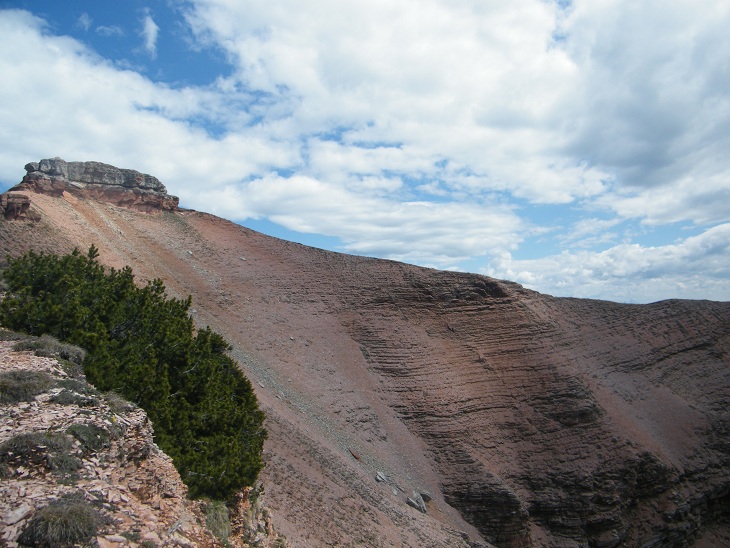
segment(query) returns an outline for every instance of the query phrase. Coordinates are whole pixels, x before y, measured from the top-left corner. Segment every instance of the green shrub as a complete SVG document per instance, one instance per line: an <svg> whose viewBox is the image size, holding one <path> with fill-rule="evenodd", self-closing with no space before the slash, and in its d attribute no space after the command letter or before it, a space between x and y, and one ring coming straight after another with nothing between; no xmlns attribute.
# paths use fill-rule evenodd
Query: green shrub
<svg viewBox="0 0 730 548"><path fill-rule="evenodd" d="M207 328L196 331L189 313L191 298L181 300L167 297L163 283L157 279L140 288L136 286L131 268L106 271L97 259L98 251L93 246L85 256L77 251L62 257L31 252L10 262L2 274L9 290L0 304L0 321L4 326L34 335L50 335L66 343L85 348L84 370L90 382L103 391L115 391L145 410L153 424L158 445L169 454L189 488L190 495L226 499L242 486L253 485L263 465L262 453L266 432L263 426L264 417L250 383L227 354L231 347L220 335ZM46 338L43 351L65 353L66 359L79 359L80 355L56 349L52 339ZM58 396L71 401L72 395Z"/></svg>
<svg viewBox="0 0 730 548"><path fill-rule="evenodd" d="M91 505L79 496L66 496L37 511L22 532L18 540L20 545L57 547L70 546L91 541L96 535L99 529L105 522L104 517Z"/></svg>
<svg viewBox="0 0 730 548"><path fill-rule="evenodd" d="M0 373L0 404L16 403L33 400L35 396L46 391L51 386L52 382L51 377L45 373L36 371L26 370L14 370Z"/></svg>
<svg viewBox="0 0 730 548"><path fill-rule="evenodd" d="M81 380L75 378L59 379L55 384L57 386L85 395L99 395L99 392L91 385Z"/></svg>
<svg viewBox="0 0 730 548"><path fill-rule="evenodd" d="M84 449L89 452L95 452L109 446L110 438L109 432L104 428L89 424L72 424L66 431L80 441Z"/></svg>
<svg viewBox="0 0 730 548"><path fill-rule="evenodd" d="M0 341L17 341L22 340L29 337L27 335L6 329L0 328Z"/></svg>
<svg viewBox="0 0 730 548"><path fill-rule="evenodd" d="M123 532L122 531L121 536L132 542L138 543L140 539L140 532L138 531L126 531L128 532Z"/></svg>
<svg viewBox="0 0 730 548"><path fill-rule="evenodd" d="M116 414L123 414L136 409L135 405L116 392L112 391L104 393L104 398L111 411Z"/></svg>
<svg viewBox="0 0 730 548"><path fill-rule="evenodd" d="M74 484L79 478L77 471L82 468L82 462L77 456L67 453L57 453L49 456L48 461L48 467L54 475L58 477L61 484Z"/></svg>

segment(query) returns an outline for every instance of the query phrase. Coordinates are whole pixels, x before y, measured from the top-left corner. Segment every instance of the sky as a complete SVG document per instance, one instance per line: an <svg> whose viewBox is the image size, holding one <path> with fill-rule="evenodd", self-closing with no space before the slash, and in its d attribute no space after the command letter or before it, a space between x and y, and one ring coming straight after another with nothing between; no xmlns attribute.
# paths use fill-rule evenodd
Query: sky
<svg viewBox="0 0 730 548"><path fill-rule="evenodd" d="M68 161L98 161L158 176L183 207L209 212L274 236L334 251L391 259L446 270L473 272L517 282L546 294L639 303L675 298L730 300L730 32L729 0L398 0L280 0L276 2L256 0L0 0L0 191L21 181L25 163L58 156Z"/></svg>

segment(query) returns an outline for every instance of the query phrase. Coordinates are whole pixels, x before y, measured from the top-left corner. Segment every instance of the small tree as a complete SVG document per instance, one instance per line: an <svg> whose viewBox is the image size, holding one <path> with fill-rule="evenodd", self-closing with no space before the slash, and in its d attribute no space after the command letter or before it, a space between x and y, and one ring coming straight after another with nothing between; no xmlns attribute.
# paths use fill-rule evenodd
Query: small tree
<svg viewBox="0 0 730 548"><path fill-rule="evenodd" d="M88 379L100 389L116 391L143 408L154 425L157 444L170 455L193 496L205 496L228 499L239 488L254 484L263 465L262 452L267 433L263 427L264 418L250 383L227 353L231 347L222 337L208 328L196 332L189 312L191 297L183 300L167 297L162 280L155 280L140 288L135 283L131 268L105 270L98 260L98 251L93 245L85 256L77 250L62 257L30 252L16 259L9 259L9 266L2 274L9 292L0 304L0 324L35 335L49 334L88 350L83 365Z"/></svg>

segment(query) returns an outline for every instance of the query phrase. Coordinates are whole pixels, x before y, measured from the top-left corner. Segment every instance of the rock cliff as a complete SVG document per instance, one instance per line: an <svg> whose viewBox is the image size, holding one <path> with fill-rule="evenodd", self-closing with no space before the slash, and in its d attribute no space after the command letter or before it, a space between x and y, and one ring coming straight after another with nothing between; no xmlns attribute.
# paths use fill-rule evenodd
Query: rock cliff
<svg viewBox="0 0 730 548"><path fill-rule="evenodd" d="M17 191L24 190L58 197L67 192L75 195L104 201L120 206L145 212L172 210L177 209L179 201L177 197L168 194L164 185L155 177L132 170L119 168L99 162L67 162L57 157L52 159L44 159L39 162L28 163L25 167L27 173L19 185L10 190ZM22 208L4 207L5 218L23 216L14 213Z"/></svg>
<svg viewBox="0 0 730 548"><path fill-rule="evenodd" d="M145 215L97 200L33 195L42 217L38 222L0 221L1 253L17 254L29 248L58 252L98 245L103 261L114 267L130 264L142 279L160 277L176 296L192 295L196 323L211 326L234 345L233 354L252 381L268 418L267 464L262 476L278 527L295 546L688 546L708 547L730 542L730 411L730 303L674 300L642 306L544 296L510 282L322 251L272 238L204 213L172 210L164 215Z"/></svg>

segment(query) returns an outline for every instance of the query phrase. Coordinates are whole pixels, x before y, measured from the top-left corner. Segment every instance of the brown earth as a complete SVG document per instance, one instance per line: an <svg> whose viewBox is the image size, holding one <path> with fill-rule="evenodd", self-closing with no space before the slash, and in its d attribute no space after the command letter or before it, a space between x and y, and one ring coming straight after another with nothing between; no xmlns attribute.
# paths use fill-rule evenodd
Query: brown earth
<svg viewBox="0 0 730 548"><path fill-rule="evenodd" d="M253 382L268 419L267 464L262 476L275 525L294 546L459 546L493 544L500 546L730 546L730 303L675 300L641 306L549 297L505 281L323 251L269 237L207 214L181 210L146 214L64 192L59 198L31 193L31 220L0 220L0 252L14 255L28 249L63 252L96 244L106 265L131 265L141 280L160 277L174 296L192 295L195 321L221 333L235 346L232 354ZM419 493L426 497L425 514L405 503L409 496L418 507Z"/></svg>

